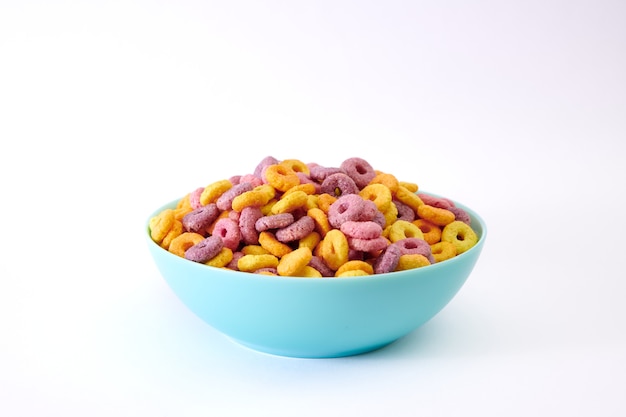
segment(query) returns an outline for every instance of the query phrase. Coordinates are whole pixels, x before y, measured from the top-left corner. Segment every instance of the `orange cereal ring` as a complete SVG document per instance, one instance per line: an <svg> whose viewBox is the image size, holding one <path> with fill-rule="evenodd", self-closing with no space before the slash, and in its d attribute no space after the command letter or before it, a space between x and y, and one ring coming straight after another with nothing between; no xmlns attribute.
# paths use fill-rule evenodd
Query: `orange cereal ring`
<svg viewBox="0 0 626 417"><path fill-rule="evenodd" d="M251 255L245 255L240 258L237 263L237 266L240 271L247 272L253 272L263 268L277 268L279 261L277 257L271 254L259 254L255 255L249 254Z"/></svg>
<svg viewBox="0 0 626 417"><path fill-rule="evenodd" d="M185 206L177 208L174 211L174 215L176 220L181 221L185 215L186 215L194 210L191 206Z"/></svg>
<svg viewBox="0 0 626 417"><path fill-rule="evenodd" d="M423 234L423 239L431 245L435 244L441 240L441 228L438 226L424 219L418 219L411 222L419 227Z"/></svg>
<svg viewBox="0 0 626 417"><path fill-rule="evenodd" d="M472 228L464 222L456 220L446 225L442 231L442 241L450 242L455 246L457 254L460 254L468 250L478 242L478 237Z"/></svg>
<svg viewBox="0 0 626 417"><path fill-rule="evenodd" d="M389 229L389 235L388 237L391 242L396 242L403 239L410 238L416 238L423 239L423 234L419 227L412 223L405 220L398 220L392 224Z"/></svg>
<svg viewBox="0 0 626 417"><path fill-rule="evenodd" d="M175 213L173 209L165 209L150 219L149 224L151 238L157 243L161 243L162 241L174 225L175 219Z"/></svg>
<svg viewBox="0 0 626 417"><path fill-rule="evenodd" d="M178 236L183 233L183 226L181 221L177 220L175 220L173 226L163 239L160 244L160 246L167 250L172 240Z"/></svg>
<svg viewBox="0 0 626 417"><path fill-rule="evenodd" d="M276 214L292 212L304 206L308 200L308 195L304 191L298 190L288 194L284 194L280 200L279 200L272 206L271 211L272 214Z"/></svg>
<svg viewBox="0 0 626 417"><path fill-rule="evenodd" d="M264 248L271 254L279 258L281 258L292 251L291 247L286 244L281 242L277 240L274 234L268 231L264 231L259 234L259 244Z"/></svg>
<svg viewBox="0 0 626 417"><path fill-rule="evenodd" d="M283 199L285 197L284 196L295 191L300 191L304 192L308 196L314 195L316 192L316 188L314 184L312 183L302 183L298 185L293 187L292 187L286 191L283 195Z"/></svg>
<svg viewBox="0 0 626 417"><path fill-rule="evenodd" d="M356 271L356 270L360 271L365 272L366 275L371 275L375 273L373 267L370 263L360 260L350 260L339 267L335 273L335 276L339 276L345 272L350 271Z"/></svg>
<svg viewBox="0 0 626 417"><path fill-rule="evenodd" d="M328 220L327 214L323 210L319 208L312 208L307 211L307 215L313 219L315 223L315 230L323 237L327 236L326 235L332 228Z"/></svg>
<svg viewBox="0 0 626 417"><path fill-rule="evenodd" d="M455 219L455 214L449 210L432 206L427 204L424 204L418 207L417 213L419 217L425 219L434 224L440 226L444 226L454 221Z"/></svg>
<svg viewBox="0 0 626 417"><path fill-rule="evenodd" d="M417 192L419 188L417 184L410 182L403 181L399 181L399 186L403 187L413 193L415 193Z"/></svg>
<svg viewBox="0 0 626 417"><path fill-rule="evenodd" d="M416 212L417 212L418 207L424 204L420 197L414 192L403 186L399 186L395 196L397 200L405 204L411 208Z"/></svg>
<svg viewBox="0 0 626 417"><path fill-rule="evenodd" d="M285 159L287 160L283 160L278 164L284 166L292 170L297 173L299 172L302 173L306 174L307 176L310 175L310 171L308 165L301 161L296 159Z"/></svg>
<svg viewBox="0 0 626 417"><path fill-rule="evenodd" d="M205 263L205 265L221 268L226 266L233 258L233 251L227 247L223 247L217 255Z"/></svg>
<svg viewBox="0 0 626 417"><path fill-rule="evenodd" d="M335 271L349 260L349 247L347 238L339 229L331 229L320 243L320 255L328 266Z"/></svg>
<svg viewBox="0 0 626 417"><path fill-rule="evenodd" d="M399 181L397 179L394 175L382 172L377 172L377 175L371 180L369 184L382 184L386 186L394 195L397 190L399 185Z"/></svg>
<svg viewBox="0 0 626 417"><path fill-rule="evenodd" d="M430 265L428 258L421 254L402 254L399 259L395 271L399 271L417 268L425 266Z"/></svg>
<svg viewBox="0 0 626 417"><path fill-rule="evenodd" d="M358 194L364 199L373 201L377 207L379 211L384 213L388 208L392 201L392 194L390 189L386 185L380 184L369 184L362 189Z"/></svg>
<svg viewBox="0 0 626 417"><path fill-rule="evenodd" d="M337 199L337 197L327 193L323 193L318 196L317 202L318 206L318 207L326 213L328 213L329 208Z"/></svg>
<svg viewBox="0 0 626 417"><path fill-rule="evenodd" d="M203 191L200 196L200 202L203 206L211 203L215 203L220 196L225 192L232 188L233 184L228 179L224 179L215 182L205 187Z"/></svg>
<svg viewBox="0 0 626 417"><path fill-rule="evenodd" d="M320 234L320 233L313 231L306 236L298 240L298 247L308 247L312 252L317 246L322 238Z"/></svg>
<svg viewBox="0 0 626 417"><path fill-rule="evenodd" d="M312 251L307 247L300 247L281 257L277 266L277 271L280 276L296 276L301 269L308 264L312 257Z"/></svg>
<svg viewBox="0 0 626 417"><path fill-rule="evenodd" d="M455 245L453 243L446 241L441 241L431 245L431 253L436 263L437 262L441 262L448 259L453 258L457 254Z"/></svg>
<svg viewBox="0 0 626 417"><path fill-rule="evenodd" d="M295 171L286 165L276 164L267 167L264 171L265 178L268 184L272 186L277 190L284 192L290 188L300 184L300 180Z"/></svg>
<svg viewBox="0 0 626 417"><path fill-rule="evenodd" d="M168 250L172 253L176 255L184 258L186 250L197 244L206 238L200 234L192 232L185 232L173 239L170 244Z"/></svg>

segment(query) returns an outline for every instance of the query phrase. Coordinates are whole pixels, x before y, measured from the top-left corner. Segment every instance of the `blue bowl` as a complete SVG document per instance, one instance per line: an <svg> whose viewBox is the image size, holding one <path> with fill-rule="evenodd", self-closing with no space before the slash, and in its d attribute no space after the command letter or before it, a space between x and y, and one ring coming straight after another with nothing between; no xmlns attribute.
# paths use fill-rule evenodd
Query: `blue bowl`
<svg viewBox="0 0 626 417"><path fill-rule="evenodd" d="M186 260L171 253L157 245L150 237L147 220L144 232L149 250L160 273L177 297L196 315L212 327L236 342L255 350L275 355L305 358L325 358L355 355L378 349L389 344L410 333L431 319L447 305L466 281L477 261L484 245L486 234L485 222L472 210L455 202L471 216L473 228L479 236L478 244L466 252L443 262L416 269L369 276L338 278L300 278L259 275L212 267ZM154 211L148 219L167 208L175 208L178 199Z"/></svg>

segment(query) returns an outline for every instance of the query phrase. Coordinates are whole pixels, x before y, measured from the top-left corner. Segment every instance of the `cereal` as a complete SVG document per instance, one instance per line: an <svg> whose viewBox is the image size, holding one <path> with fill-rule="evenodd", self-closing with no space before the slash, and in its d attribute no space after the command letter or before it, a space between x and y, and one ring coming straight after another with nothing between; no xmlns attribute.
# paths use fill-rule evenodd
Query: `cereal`
<svg viewBox="0 0 626 417"><path fill-rule="evenodd" d="M225 192L230 189L233 185L228 179L217 181L205 187L203 191L200 196L200 203L204 206L211 203L215 203L220 196Z"/></svg>
<svg viewBox="0 0 626 417"><path fill-rule="evenodd" d="M421 230L423 235L423 239L431 245L436 243L441 240L441 228L438 226L424 219L418 219L412 222L414 224Z"/></svg>
<svg viewBox="0 0 626 417"><path fill-rule="evenodd" d="M366 160L356 157L346 159L346 160L341 163L340 167L348 176L352 178L360 190L363 188L376 176L376 173L371 165Z"/></svg>
<svg viewBox="0 0 626 417"><path fill-rule="evenodd" d="M410 238L418 238L423 239L423 233L418 226L412 223L405 220L397 220L390 226L389 233L389 238L391 242L395 242L403 239Z"/></svg>
<svg viewBox="0 0 626 417"><path fill-rule="evenodd" d="M185 215L182 220L182 224L185 231L205 235L212 224L220 215L220 211L214 203L212 203L205 206L202 206Z"/></svg>
<svg viewBox="0 0 626 417"><path fill-rule="evenodd" d="M363 239L373 239L378 237L382 235L382 227L378 223L371 221L347 221L340 225L340 230L348 237Z"/></svg>
<svg viewBox="0 0 626 417"><path fill-rule="evenodd" d="M205 263L207 266L211 266L215 267L222 268L229 264L233 258L233 251L229 248L223 246L219 253Z"/></svg>
<svg viewBox="0 0 626 417"><path fill-rule="evenodd" d="M312 257L312 251L307 247L300 247L285 255L281 258L277 266L277 271L280 276L292 276L297 275L300 270L309 263Z"/></svg>
<svg viewBox="0 0 626 417"><path fill-rule="evenodd" d="M304 207L308 200L308 196L305 192L300 190L296 190L287 194L284 194L282 198L275 203L271 208L271 213L275 214L292 212L299 208Z"/></svg>
<svg viewBox="0 0 626 417"><path fill-rule="evenodd" d="M337 197L348 194L359 194L359 188L351 177L344 173L340 172L327 176L322 183L320 188L321 192Z"/></svg>
<svg viewBox="0 0 626 417"><path fill-rule="evenodd" d="M256 223L263 215L259 207L246 207L240 212L239 221L239 227L241 236L241 240L247 245L254 244L258 243L258 232L256 228Z"/></svg>
<svg viewBox="0 0 626 417"><path fill-rule="evenodd" d="M395 270L399 271L417 268L429 265L432 263L423 255L419 254L405 254L400 256L397 266Z"/></svg>
<svg viewBox="0 0 626 417"><path fill-rule="evenodd" d="M400 248L396 245L388 245L376 259L373 266L376 274L386 273L395 271L400 258L402 254Z"/></svg>
<svg viewBox="0 0 626 417"><path fill-rule="evenodd" d="M335 228L339 228L341 224L347 221L370 221L374 219L378 210L375 204L369 200L365 200L357 194L347 194L340 197L329 207L328 218L331 225Z"/></svg>
<svg viewBox="0 0 626 417"><path fill-rule="evenodd" d="M315 228L315 224L314 220L310 217L305 215L289 225L275 231L275 235L277 240L284 243L293 242L303 238L313 232Z"/></svg>
<svg viewBox="0 0 626 417"><path fill-rule="evenodd" d="M174 211L173 209L166 209L157 215L151 218L149 224L151 237L155 242L159 243L163 240L174 225L175 220Z"/></svg>
<svg viewBox="0 0 626 417"><path fill-rule="evenodd" d="M259 234L259 244L265 249L273 255L279 258L287 254L292 251L291 247L286 244L279 241L272 232L264 231Z"/></svg>
<svg viewBox="0 0 626 417"><path fill-rule="evenodd" d="M187 248L184 253L184 257L187 259L195 262L204 263L208 261L214 257L221 251L224 246L222 239L217 236L209 236Z"/></svg>
<svg viewBox="0 0 626 417"><path fill-rule="evenodd" d="M327 233L323 240L320 243L320 254L325 263L333 270L335 271L349 259L349 247L347 238L339 229L333 229Z"/></svg>
<svg viewBox="0 0 626 417"><path fill-rule="evenodd" d="M478 240L478 237L471 227L464 222L456 220L446 225L442 231L442 241L450 242L455 246L457 254L460 254L468 250L476 244Z"/></svg>
<svg viewBox="0 0 626 417"><path fill-rule="evenodd" d="M241 235L238 223L230 218L222 218L216 222L214 227L212 236L216 236L220 238L223 242L224 246L232 250L236 250L238 248L241 241Z"/></svg>
<svg viewBox="0 0 626 417"><path fill-rule="evenodd" d="M295 171L287 166L279 164L275 164L267 167L264 171L264 175L267 183L279 191L284 192L290 188L300 184L300 181Z"/></svg>
<svg viewBox="0 0 626 417"><path fill-rule="evenodd" d="M234 198L244 193L245 192L250 191L254 188L252 184L248 182L244 182L233 186L222 194L216 201L216 206L221 210L232 210L232 202Z"/></svg>
<svg viewBox="0 0 626 417"><path fill-rule="evenodd" d="M450 223L455 220L455 215L449 210L442 208L432 206L427 204L423 204L418 208L417 213L419 217L427 220L434 224L440 226L444 226Z"/></svg>
<svg viewBox="0 0 626 417"><path fill-rule="evenodd" d="M279 261L278 257L271 254L251 254L249 255L245 255L239 258L237 265L239 270L245 272L253 272L265 268L277 268Z"/></svg>
<svg viewBox="0 0 626 417"><path fill-rule="evenodd" d="M456 247L453 243L446 241L439 241L431 246L431 252L435 262L441 262L448 259L453 258L456 254Z"/></svg>
<svg viewBox="0 0 626 417"><path fill-rule="evenodd" d="M361 197L367 200L371 200L377 207L379 211L384 212L388 209L392 201L392 194L390 189L386 186L382 184L370 184L361 189L359 193Z"/></svg>
<svg viewBox="0 0 626 417"><path fill-rule="evenodd" d="M373 266L366 262L361 260L350 260L339 267L335 273L335 276L339 276L347 271L356 271L356 270L360 271L365 272L366 275L370 275L374 274Z"/></svg>

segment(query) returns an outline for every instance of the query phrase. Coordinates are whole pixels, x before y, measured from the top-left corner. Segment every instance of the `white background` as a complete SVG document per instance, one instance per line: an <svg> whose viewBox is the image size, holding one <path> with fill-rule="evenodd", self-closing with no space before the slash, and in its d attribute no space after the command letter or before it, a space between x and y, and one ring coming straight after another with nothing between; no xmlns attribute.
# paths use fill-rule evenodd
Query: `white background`
<svg viewBox="0 0 626 417"><path fill-rule="evenodd" d="M0 174L2 189L0 243L0 415L5 416L462 416L620 416L626 413L625 203L626 73L626 4L620 0L440 1L24 1L0 1ZM147 216L162 204L218 179L248 172L266 155L332 166L353 155L367 159L373 166L470 206L484 217L489 231L483 255L460 293L438 316L410 335L377 352L343 359L289 359L258 353L236 345L192 315L170 292L151 261L142 235Z"/></svg>

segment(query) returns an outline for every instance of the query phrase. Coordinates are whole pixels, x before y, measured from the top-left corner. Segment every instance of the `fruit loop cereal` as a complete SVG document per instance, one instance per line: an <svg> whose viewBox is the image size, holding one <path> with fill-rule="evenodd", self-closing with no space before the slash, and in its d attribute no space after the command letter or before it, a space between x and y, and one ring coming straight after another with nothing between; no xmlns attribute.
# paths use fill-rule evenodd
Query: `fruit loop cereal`
<svg viewBox="0 0 626 417"><path fill-rule="evenodd" d="M478 242L478 236L472 228L470 215L451 200L419 192L417 183L399 180L392 174L374 169L370 163L360 158L348 158L337 167L328 167L315 163L305 163L297 159L280 160L268 155L249 173L231 176L191 190L174 208L166 209L151 218L148 225L151 238L165 250L192 262L249 273L310 278L335 278L367 276L424 267L450 259L468 250Z"/></svg>

